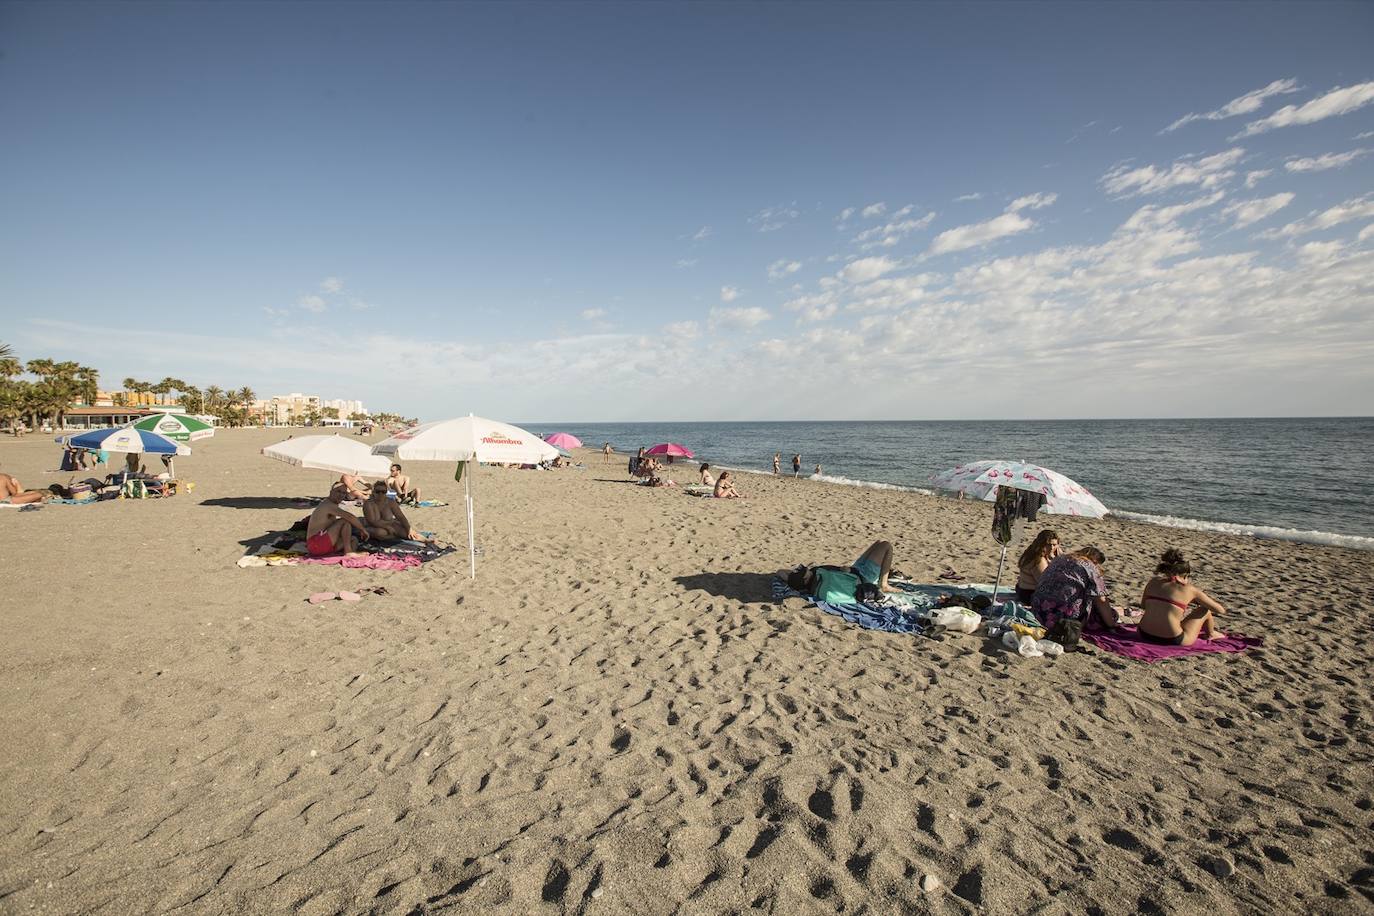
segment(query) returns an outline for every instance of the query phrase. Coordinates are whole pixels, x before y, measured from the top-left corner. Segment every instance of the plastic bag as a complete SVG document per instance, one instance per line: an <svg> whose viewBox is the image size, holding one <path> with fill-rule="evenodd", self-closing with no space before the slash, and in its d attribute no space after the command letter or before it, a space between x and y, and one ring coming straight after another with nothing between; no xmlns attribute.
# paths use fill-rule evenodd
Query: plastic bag
<svg viewBox="0 0 1374 916"><path fill-rule="evenodd" d="M1017 652L1020 656L1029 658L1040 657L1045 654L1038 646L1035 640L1028 636L1020 636L1013 632L1003 633L1002 640L1003 645L1010 650Z"/></svg>
<svg viewBox="0 0 1374 916"><path fill-rule="evenodd" d="M929 619L932 623L943 627L948 631L970 634L975 633L982 624L982 616L966 608L955 607L934 608L930 613Z"/></svg>

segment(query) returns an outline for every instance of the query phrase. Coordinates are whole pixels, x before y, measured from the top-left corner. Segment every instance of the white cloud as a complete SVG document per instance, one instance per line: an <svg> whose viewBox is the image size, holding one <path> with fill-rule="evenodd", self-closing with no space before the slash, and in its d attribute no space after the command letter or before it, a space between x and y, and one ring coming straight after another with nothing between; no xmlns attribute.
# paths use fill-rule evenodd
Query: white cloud
<svg viewBox="0 0 1374 916"><path fill-rule="evenodd" d="M1215 205L1225 196L1221 191L1185 203L1164 207L1146 205L1134 212L1119 228L1126 232L1141 232L1157 230L1172 226L1183 215Z"/></svg>
<svg viewBox="0 0 1374 916"><path fill-rule="evenodd" d="M912 232L928 227L936 217L936 213L932 211L918 219L895 219L883 225L870 228L861 232L853 240L864 249L871 249L877 247L892 247L899 243L904 237ZM893 216L897 217L909 213L911 208L907 207Z"/></svg>
<svg viewBox="0 0 1374 916"><path fill-rule="evenodd" d="M299 307L307 311L318 314L326 310L327 306L325 299L320 296L314 294L302 296L297 303Z"/></svg>
<svg viewBox="0 0 1374 916"><path fill-rule="evenodd" d="M323 292L334 294L340 293L344 287L343 281L339 278L330 276L321 281L320 287Z"/></svg>
<svg viewBox="0 0 1374 916"><path fill-rule="evenodd" d="M722 286L720 293L720 298L722 302L727 303L731 302L738 298L740 294L740 289L730 286Z"/></svg>
<svg viewBox="0 0 1374 916"><path fill-rule="evenodd" d="M1313 123L1324 119L1349 113L1374 102L1374 81L1372 81L1332 90L1299 106L1289 105L1260 120L1248 123L1243 130L1232 139L1251 136L1281 127Z"/></svg>
<svg viewBox="0 0 1374 916"><path fill-rule="evenodd" d="M961 195L953 199L956 202L964 202L981 200L984 196L982 192L975 192L967 194Z"/></svg>
<svg viewBox="0 0 1374 916"><path fill-rule="evenodd" d="M700 227L695 233L693 233L690 237L692 241L702 241L711 236L712 232L712 228L709 225Z"/></svg>
<svg viewBox="0 0 1374 916"><path fill-rule="evenodd" d="M713 307L709 313L708 324L713 331L722 328L745 330L752 329L763 322L771 319L771 314L763 308L757 307L725 308Z"/></svg>
<svg viewBox="0 0 1374 916"><path fill-rule="evenodd" d="M1374 193L1350 199L1319 213L1314 212L1305 219L1290 223L1277 230L1272 230L1264 234L1268 237L1283 237L1290 238L1328 229L1347 222L1374 217Z"/></svg>
<svg viewBox="0 0 1374 916"><path fill-rule="evenodd" d="M790 205L766 208L748 218L748 222L760 232L771 232L782 228L792 221L798 218L800 214L795 203Z"/></svg>
<svg viewBox="0 0 1374 916"><path fill-rule="evenodd" d="M881 215L886 212L886 204L883 202L877 202L864 207L861 214L863 218L873 218Z"/></svg>
<svg viewBox="0 0 1374 916"><path fill-rule="evenodd" d="M882 256L858 259L848 264L840 273L844 280L851 283L860 283L875 279L891 271L897 267L896 262Z"/></svg>
<svg viewBox="0 0 1374 916"><path fill-rule="evenodd" d="M1366 226L1358 233L1357 240L1359 242L1364 242L1374 238L1374 223Z"/></svg>
<svg viewBox="0 0 1374 916"><path fill-rule="evenodd" d="M1023 209L1040 209L1052 205L1057 199L1057 193L1038 193L1015 199L1007 208L1005 212L1012 213L1018 212Z"/></svg>
<svg viewBox="0 0 1374 916"><path fill-rule="evenodd" d="M1252 91L1235 99L1218 109L1205 113L1191 113L1182 117L1165 128L1161 133L1170 132L1196 120L1220 120L1252 113L1258 110L1269 97L1298 91L1296 79L1284 79L1275 81L1264 88Z"/></svg>
<svg viewBox="0 0 1374 916"><path fill-rule="evenodd" d="M1356 140L1362 140L1372 138L1374 138L1374 131L1365 131L1358 134L1353 138Z"/></svg>
<svg viewBox="0 0 1374 916"><path fill-rule="evenodd" d="M778 280L786 277L799 271L802 266L801 262L797 261L790 261L784 258L776 261L769 265L767 269L768 275L771 280Z"/></svg>
<svg viewBox="0 0 1374 916"><path fill-rule="evenodd" d="M693 267L698 263L698 259L693 258L691 259L684 258L682 259L678 259L675 263L675 268L682 269Z"/></svg>
<svg viewBox="0 0 1374 916"><path fill-rule="evenodd" d="M1150 165L1132 169L1125 165L1115 167L1100 178L1098 183L1110 194L1120 197L1156 193L1180 187L1195 186L1209 190L1234 176L1233 168L1244 156L1243 148L1234 148L1223 152L1200 158L1186 157L1176 161L1169 168L1160 168Z"/></svg>
<svg viewBox="0 0 1374 916"><path fill-rule="evenodd" d="M1295 197L1294 193L1284 192L1265 198L1246 201L1239 201L1224 208L1223 213L1234 217L1234 228L1243 228L1267 218L1290 204Z"/></svg>
<svg viewBox="0 0 1374 916"><path fill-rule="evenodd" d="M984 221L947 230L936 236L927 253L932 256L982 246L997 239L1031 230L1037 223L1022 214L1021 210L1036 210L1052 205L1057 199L1057 194L1041 192L1015 199L1000 216Z"/></svg>
<svg viewBox="0 0 1374 916"><path fill-rule="evenodd" d="M1245 179L1245 187L1247 190L1252 189L1262 180L1272 174L1272 170L1261 170L1247 171Z"/></svg>
<svg viewBox="0 0 1374 916"><path fill-rule="evenodd" d="M853 217L856 212L856 208L852 207L848 207L841 211L838 217L838 221L843 222Z"/></svg>
<svg viewBox="0 0 1374 916"><path fill-rule="evenodd" d="M605 317L607 313L605 309L601 308L589 308L581 311L580 315L582 319L590 321L600 319Z"/></svg>
<svg viewBox="0 0 1374 916"><path fill-rule="evenodd" d="M1329 153L1313 157L1291 159L1285 163L1285 169L1291 172L1306 172L1323 171L1343 167L1370 153L1369 149L1361 148L1342 153Z"/></svg>
<svg viewBox="0 0 1374 916"><path fill-rule="evenodd" d="M694 339L699 336L700 330L697 322L691 320L670 323L664 327L664 331L667 336L674 339L689 340Z"/></svg>
<svg viewBox="0 0 1374 916"><path fill-rule="evenodd" d="M838 312L838 306L833 303L824 305L808 306L802 309L798 317L798 323L807 323L828 320Z"/></svg>

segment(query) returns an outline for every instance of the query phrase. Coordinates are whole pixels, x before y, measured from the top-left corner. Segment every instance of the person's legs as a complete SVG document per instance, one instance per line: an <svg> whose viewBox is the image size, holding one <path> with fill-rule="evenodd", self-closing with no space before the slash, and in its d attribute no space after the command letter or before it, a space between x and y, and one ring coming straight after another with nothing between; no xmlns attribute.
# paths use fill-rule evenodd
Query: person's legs
<svg viewBox="0 0 1374 916"><path fill-rule="evenodd" d="M877 569L876 583L881 591L887 591L889 587L888 577L892 566L893 548L890 542L884 541L877 541L864 552L856 563L855 567L863 567L866 563L875 565Z"/></svg>
<svg viewBox="0 0 1374 916"><path fill-rule="evenodd" d="M352 528L345 519L338 519L326 529L336 548L345 553L350 553L353 547Z"/></svg>
<svg viewBox="0 0 1374 916"><path fill-rule="evenodd" d="M1210 640L1222 638L1225 634L1217 630L1212 612L1202 608L1195 608L1179 623L1184 637L1179 644L1185 646L1193 644L1200 638Z"/></svg>
<svg viewBox="0 0 1374 916"><path fill-rule="evenodd" d="M6 502L17 505L36 503L52 495L45 491L25 491L1 498L0 501Z"/></svg>

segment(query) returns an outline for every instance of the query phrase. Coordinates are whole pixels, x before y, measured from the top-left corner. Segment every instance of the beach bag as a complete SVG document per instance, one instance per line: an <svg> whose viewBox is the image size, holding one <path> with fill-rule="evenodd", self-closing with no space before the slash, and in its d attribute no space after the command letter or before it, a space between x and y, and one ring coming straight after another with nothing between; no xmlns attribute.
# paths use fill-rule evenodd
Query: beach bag
<svg viewBox="0 0 1374 916"><path fill-rule="evenodd" d="M1048 632L1047 638L1063 646L1064 651L1071 652L1077 647L1082 631L1082 622L1075 619L1061 617Z"/></svg>
<svg viewBox="0 0 1374 916"><path fill-rule="evenodd" d="M142 499L147 497L147 489L145 483L140 479L129 479L124 482L121 495L125 498L136 499Z"/></svg>

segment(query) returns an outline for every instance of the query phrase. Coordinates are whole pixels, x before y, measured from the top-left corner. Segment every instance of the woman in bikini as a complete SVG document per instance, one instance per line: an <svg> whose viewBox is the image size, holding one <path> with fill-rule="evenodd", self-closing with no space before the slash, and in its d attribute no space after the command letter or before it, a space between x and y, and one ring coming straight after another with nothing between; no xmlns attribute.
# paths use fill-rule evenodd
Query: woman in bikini
<svg viewBox="0 0 1374 916"><path fill-rule="evenodd" d="M1215 626L1214 615L1226 613L1224 607L1190 582L1191 566L1179 549L1173 548L1165 551L1152 579L1145 586L1141 602L1144 612L1136 633L1144 641L1160 644L1189 646L1201 638L1212 640L1225 636Z"/></svg>
<svg viewBox="0 0 1374 916"><path fill-rule="evenodd" d="M710 471L710 467L709 463L701 463L699 470L699 480L701 485L710 487L714 487L716 481Z"/></svg>
<svg viewBox="0 0 1374 916"><path fill-rule="evenodd" d="M1060 555L1060 539L1056 531L1046 529L1041 531L1031 543L1021 554L1018 561L1018 576L1015 589L1017 600L1028 606L1042 576L1051 561Z"/></svg>

